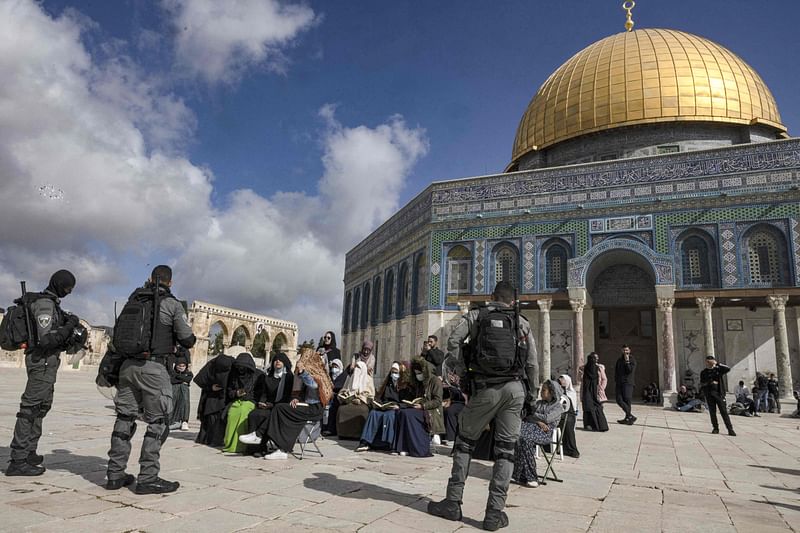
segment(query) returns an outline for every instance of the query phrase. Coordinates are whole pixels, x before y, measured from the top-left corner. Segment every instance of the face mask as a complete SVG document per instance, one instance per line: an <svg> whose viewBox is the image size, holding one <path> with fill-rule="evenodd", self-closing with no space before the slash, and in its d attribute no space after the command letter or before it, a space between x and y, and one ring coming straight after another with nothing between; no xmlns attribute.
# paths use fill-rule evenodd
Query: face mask
<svg viewBox="0 0 800 533"><path fill-rule="evenodd" d="M389 375L391 375L392 380L396 381L398 380L400 376L399 372L393 372Z"/></svg>
<svg viewBox="0 0 800 533"><path fill-rule="evenodd" d="M418 381L423 381L424 375L423 377L423 373L419 372L415 372L416 377Z"/></svg>
<svg viewBox="0 0 800 533"><path fill-rule="evenodd" d="M333 377L335 378L339 375L340 375L342 371L337 367L333 367L331 372Z"/></svg>

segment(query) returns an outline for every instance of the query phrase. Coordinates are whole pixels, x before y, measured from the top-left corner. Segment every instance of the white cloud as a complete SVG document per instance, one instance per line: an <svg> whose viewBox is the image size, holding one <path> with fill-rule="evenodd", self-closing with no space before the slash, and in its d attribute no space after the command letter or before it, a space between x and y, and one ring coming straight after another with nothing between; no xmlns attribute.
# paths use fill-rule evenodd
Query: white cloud
<svg viewBox="0 0 800 533"><path fill-rule="evenodd" d="M0 3L0 162L0 305L7 305L18 292L17 279L28 278L30 290L41 290L54 270L68 267L78 278L77 290L64 304L93 323L110 323L114 300L123 300L139 279L128 279L132 264L142 265L174 257L177 294L182 298L201 299L294 320L301 324L301 337L308 338L339 326L345 251L397 209L401 189L415 162L429 150L425 132L395 116L376 126L347 127L338 122L330 105L321 110L324 173L315 192L279 192L265 198L248 189L233 192L222 207L212 206L213 177L210 171L196 166L181 153L197 126L193 112L158 80L147 75L124 54L124 46L114 42L114 54L104 61L92 56L81 43L81 31L91 31L91 23L66 14L54 20L31 0L11 0Z"/></svg>
<svg viewBox="0 0 800 533"><path fill-rule="evenodd" d="M283 50L292 45L296 38L315 24L317 18L312 9L306 6L290 4L279 0L162 0L163 4L172 15L176 33L176 53L178 58L191 74L200 76L211 82L237 80L245 68L260 66L276 72L284 72L288 61Z"/></svg>
<svg viewBox="0 0 800 533"><path fill-rule="evenodd" d="M400 116L393 116L385 123L372 128L365 126L347 128L335 119L332 106L325 106L320 113L325 122L324 145L324 174L319 181L319 193L315 195L293 192L279 192L266 199L249 190L238 191L231 196L230 205L214 215L214 222L187 247L177 266L190 290L221 304L248 309L264 309L300 323L302 339L318 335L329 329L338 330L341 318L344 260L345 252L384 220L397 208L402 187L415 162L427 152L428 145L424 130L408 127Z"/></svg>

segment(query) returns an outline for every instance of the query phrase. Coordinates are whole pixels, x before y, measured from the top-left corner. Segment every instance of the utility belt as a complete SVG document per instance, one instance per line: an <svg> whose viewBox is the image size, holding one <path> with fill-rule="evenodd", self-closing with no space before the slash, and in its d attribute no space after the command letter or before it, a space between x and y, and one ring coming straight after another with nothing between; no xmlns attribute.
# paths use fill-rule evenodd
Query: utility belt
<svg viewBox="0 0 800 533"><path fill-rule="evenodd" d="M162 364L167 365L169 358L169 354L157 354L143 353L141 354L131 355L126 357L129 359L144 361L153 361Z"/></svg>
<svg viewBox="0 0 800 533"><path fill-rule="evenodd" d="M473 393L474 393L487 388L499 385L503 385L510 382L518 381L522 381L522 376L493 376L471 375L469 379Z"/></svg>

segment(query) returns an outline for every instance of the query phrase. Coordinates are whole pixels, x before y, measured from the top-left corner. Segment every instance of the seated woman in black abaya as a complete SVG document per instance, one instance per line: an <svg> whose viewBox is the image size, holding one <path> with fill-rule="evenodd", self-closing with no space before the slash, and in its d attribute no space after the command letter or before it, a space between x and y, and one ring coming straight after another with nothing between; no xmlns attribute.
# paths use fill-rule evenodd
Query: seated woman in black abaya
<svg viewBox="0 0 800 533"><path fill-rule="evenodd" d="M412 388L414 399L412 405L402 402L409 408L401 409L397 412L397 427L394 451L402 455L409 455L413 457L426 457L431 456L431 436L443 433L445 429L442 408L443 385L440 379L435 376L435 367L423 358L417 357L412 360L411 367L411 374Z"/></svg>
<svg viewBox="0 0 800 533"><path fill-rule="evenodd" d="M275 451L264 456L265 460L280 460L287 459L289 454L293 449L298 437L308 422L321 421L323 415L324 407L331 400L333 386L329 376L319 355L311 347L302 347L300 351L300 358L295 369L296 378L301 380L300 399L295 398L289 403L276 404L271 411L270 417L264 429L263 441Z"/></svg>
<svg viewBox="0 0 800 533"><path fill-rule="evenodd" d="M196 439L197 443L204 444L214 447L220 447L224 445L225 425L224 411L227 404L226 397L227 382L234 361L233 357L223 354L219 354L205 364L192 381L202 390L198 406L197 417L200 421L200 429Z"/></svg>
<svg viewBox="0 0 800 533"><path fill-rule="evenodd" d="M248 433L238 437L242 443L253 445L260 445L273 408L276 404L290 403L294 380L291 362L285 353L280 352L273 356L269 370L258 378L255 385L254 396L256 400L256 408L248 414Z"/></svg>
<svg viewBox="0 0 800 533"><path fill-rule="evenodd" d="M393 445L395 440L396 420L397 413L401 408L403 400L412 400L407 369L398 361L394 361L387 376L371 404L371 409L362 433L359 446L355 451L360 452L371 449L390 449Z"/></svg>

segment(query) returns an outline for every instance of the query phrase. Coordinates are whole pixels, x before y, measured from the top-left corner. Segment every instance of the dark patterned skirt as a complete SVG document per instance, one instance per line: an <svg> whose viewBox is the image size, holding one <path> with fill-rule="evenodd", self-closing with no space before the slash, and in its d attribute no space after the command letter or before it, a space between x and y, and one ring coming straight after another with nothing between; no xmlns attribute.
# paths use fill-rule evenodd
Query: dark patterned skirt
<svg viewBox="0 0 800 533"><path fill-rule="evenodd" d="M550 444L552 439L552 428L550 432L545 432L536 424L523 421L521 427L520 437L516 445L514 469L512 477L520 483L526 483L530 481L538 481L536 470L535 448L537 444L542 445Z"/></svg>
<svg viewBox="0 0 800 533"><path fill-rule="evenodd" d="M426 426L425 419L425 411L421 409L407 408L397 411L397 425L395 446L393 451L400 452L406 452L409 456L416 457L428 457L432 455L430 447L431 437Z"/></svg>

